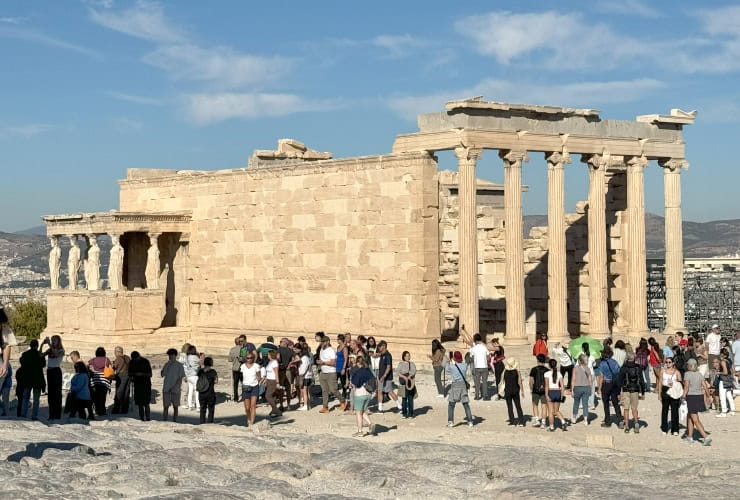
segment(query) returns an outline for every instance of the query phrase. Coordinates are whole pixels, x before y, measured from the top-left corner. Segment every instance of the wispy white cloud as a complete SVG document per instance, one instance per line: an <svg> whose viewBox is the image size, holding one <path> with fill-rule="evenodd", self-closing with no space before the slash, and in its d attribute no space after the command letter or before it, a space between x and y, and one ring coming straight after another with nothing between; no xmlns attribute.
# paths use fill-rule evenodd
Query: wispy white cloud
<svg viewBox="0 0 740 500"><path fill-rule="evenodd" d="M42 123L29 123L25 124L0 125L0 135L11 136L15 136L27 138L48 132L54 129L53 125Z"/></svg>
<svg viewBox="0 0 740 500"><path fill-rule="evenodd" d="M112 91L108 91L103 93L104 94L115 99L133 103L142 105L159 106L165 103L163 99L155 98L151 97L134 95L120 92Z"/></svg>
<svg viewBox="0 0 740 500"><path fill-rule="evenodd" d="M581 82L556 85L527 84L519 81L486 79L471 87L434 93L420 96L397 96L387 100L388 107L407 120L415 120L418 114L442 111L444 102L482 94L493 100L501 101L577 107L597 107L604 104L631 102L664 88L665 84L658 80L646 78L630 80Z"/></svg>
<svg viewBox="0 0 740 500"><path fill-rule="evenodd" d="M409 34L397 35L383 34L373 38L370 43L374 46L385 49L390 58L398 59L406 57L418 49L427 46L428 42Z"/></svg>
<svg viewBox="0 0 740 500"><path fill-rule="evenodd" d="M656 47L644 41L615 34L606 24L587 21L581 13L560 13L553 11L530 13L514 13L507 11L496 11L486 14L467 17L455 23L456 31L473 41L481 54L494 56L500 64L507 64L527 58L539 65L551 68L571 68L614 67L627 61L653 54Z"/></svg>
<svg viewBox="0 0 740 500"><path fill-rule="evenodd" d="M18 23L6 23L0 24L0 37L9 38L26 41L32 43L66 50L82 54L93 58L98 59L102 56L96 51L83 46L72 43L66 41L36 30L22 26Z"/></svg>
<svg viewBox="0 0 740 500"><path fill-rule="evenodd" d="M19 17L0 17L0 23L7 24L18 25L25 21L25 18Z"/></svg>
<svg viewBox="0 0 740 500"><path fill-rule="evenodd" d="M663 14L657 9L645 2L640 0L621 0L619 1L608 1L600 2L595 5L595 9L601 12L629 16L634 16L648 18L656 18L663 17Z"/></svg>
<svg viewBox="0 0 740 500"><path fill-rule="evenodd" d="M163 7L158 3L142 0L138 0L135 5L127 9L114 11L109 8L90 8L90 17L93 22L106 28L134 37L165 43L182 43L187 37L183 30L179 27L172 25L165 16Z"/></svg>
<svg viewBox="0 0 740 500"><path fill-rule="evenodd" d="M219 93L215 94L195 94L183 96L184 109L190 121L198 125L205 125L236 118L252 118L289 115L293 113L315 111L326 111L337 108L340 104L336 101L322 100L310 100L294 94L268 93Z"/></svg>
<svg viewBox="0 0 740 500"><path fill-rule="evenodd" d="M209 82L220 88L234 89L250 86L259 86L271 81L283 75L291 69L293 64L291 59L279 57L267 57L238 53L226 47L203 48L193 44L183 44L179 45L162 45L144 57L144 62L153 66L163 69L178 79L192 80Z"/></svg>
<svg viewBox="0 0 740 500"><path fill-rule="evenodd" d="M700 19L704 29L708 33L712 35L723 35L740 36L740 6L726 6L721 8L697 10L696 14Z"/></svg>

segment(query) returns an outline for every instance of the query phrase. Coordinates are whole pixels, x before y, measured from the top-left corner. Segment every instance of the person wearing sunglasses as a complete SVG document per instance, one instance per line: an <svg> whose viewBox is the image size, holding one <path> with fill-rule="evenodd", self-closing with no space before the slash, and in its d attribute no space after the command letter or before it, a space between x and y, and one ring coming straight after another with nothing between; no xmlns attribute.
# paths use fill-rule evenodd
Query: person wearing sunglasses
<svg viewBox="0 0 740 500"><path fill-rule="evenodd" d="M246 417L249 425L254 425L256 416L257 399L260 391L260 385L264 383L261 374L260 367L256 362L256 357L254 351L246 355L244 363L241 364L240 368L242 383L242 400L244 405Z"/></svg>
<svg viewBox="0 0 740 500"><path fill-rule="evenodd" d="M675 367L672 358L666 358L663 366L658 375L658 383L661 385L657 395L662 406L661 419L661 430L666 436L669 432L668 421L668 413L670 409L671 418L670 431L672 436L679 436L679 420L678 415L680 402L683 395L682 379L680 373Z"/></svg>

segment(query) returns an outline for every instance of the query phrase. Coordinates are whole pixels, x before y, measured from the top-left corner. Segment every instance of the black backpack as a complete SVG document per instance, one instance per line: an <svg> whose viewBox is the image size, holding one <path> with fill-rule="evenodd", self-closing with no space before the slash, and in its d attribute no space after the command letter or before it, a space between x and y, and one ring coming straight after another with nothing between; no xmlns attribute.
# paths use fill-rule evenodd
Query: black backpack
<svg viewBox="0 0 740 500"><path fill-rule="evenodd" d="M627 389L638 391L640 390L640 383L641 371L640 367L636 365L627 367L625 374L625 380L623 386Z"/></svg>
<svg viewBox="0 0 740 500"><path fill-rule="evenodd" d="M686 368L686 360L683 353L679 352L678 351L675 355L674 353L673 361L674 367L681 372L684 372Z"/></svg>
<svg viewBox="0 0 740 500"><path fill-rule="evenodd" d="M534 370L535 371L534 378L534 382L532 390L532 393L537 394L545 394L545 376L546 368L538 365Z"/></svg>

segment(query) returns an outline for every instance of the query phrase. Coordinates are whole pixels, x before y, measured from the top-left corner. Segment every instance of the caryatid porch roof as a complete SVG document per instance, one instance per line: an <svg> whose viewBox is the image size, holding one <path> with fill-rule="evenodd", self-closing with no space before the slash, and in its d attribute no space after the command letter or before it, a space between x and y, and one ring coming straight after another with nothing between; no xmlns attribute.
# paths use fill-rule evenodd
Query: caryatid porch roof
<svg viewBox="0 0 740 500"><path fill-rule="evenodd" d="M639 115L635 121L623 120L601 120L598 110L483 101L481 96L469 99L447 102L444 112L418 115L418 132L398 135L393 146L393 153L447 150L462 146L477 149L496 149L551 152L568 151L573 153L633 156L645 156L649 159L672 158L684 158L685 145L682 135L682 126L694 123L696 113L672 109L669 115Z"/></svg>
<svg viewBox="0 0 740 500"><path fill-rule="evenodd" d="M121 234L129 232L162 233L181 233L181 240L188 240L190 233L191 213L186 211L178 212L126 212L110 211L109 212L51 215L41 218L45 221L48 236L63 236L79 234Z"/></svg>

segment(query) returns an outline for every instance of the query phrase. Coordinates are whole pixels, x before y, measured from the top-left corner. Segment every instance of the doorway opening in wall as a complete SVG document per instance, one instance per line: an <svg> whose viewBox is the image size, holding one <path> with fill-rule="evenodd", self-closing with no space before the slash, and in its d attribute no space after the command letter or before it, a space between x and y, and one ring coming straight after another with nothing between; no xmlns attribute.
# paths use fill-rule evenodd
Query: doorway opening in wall
<svg viewBox="0 0 740 500"><path fill-rule="evenodd" d="M126 232L120 238L120 243L124 250L124 256L122 280L124 289L131 291L137 289L142 289L146 288L146 270L147 250L149 246L149 239L147 234L143 232Z"/></svg>

